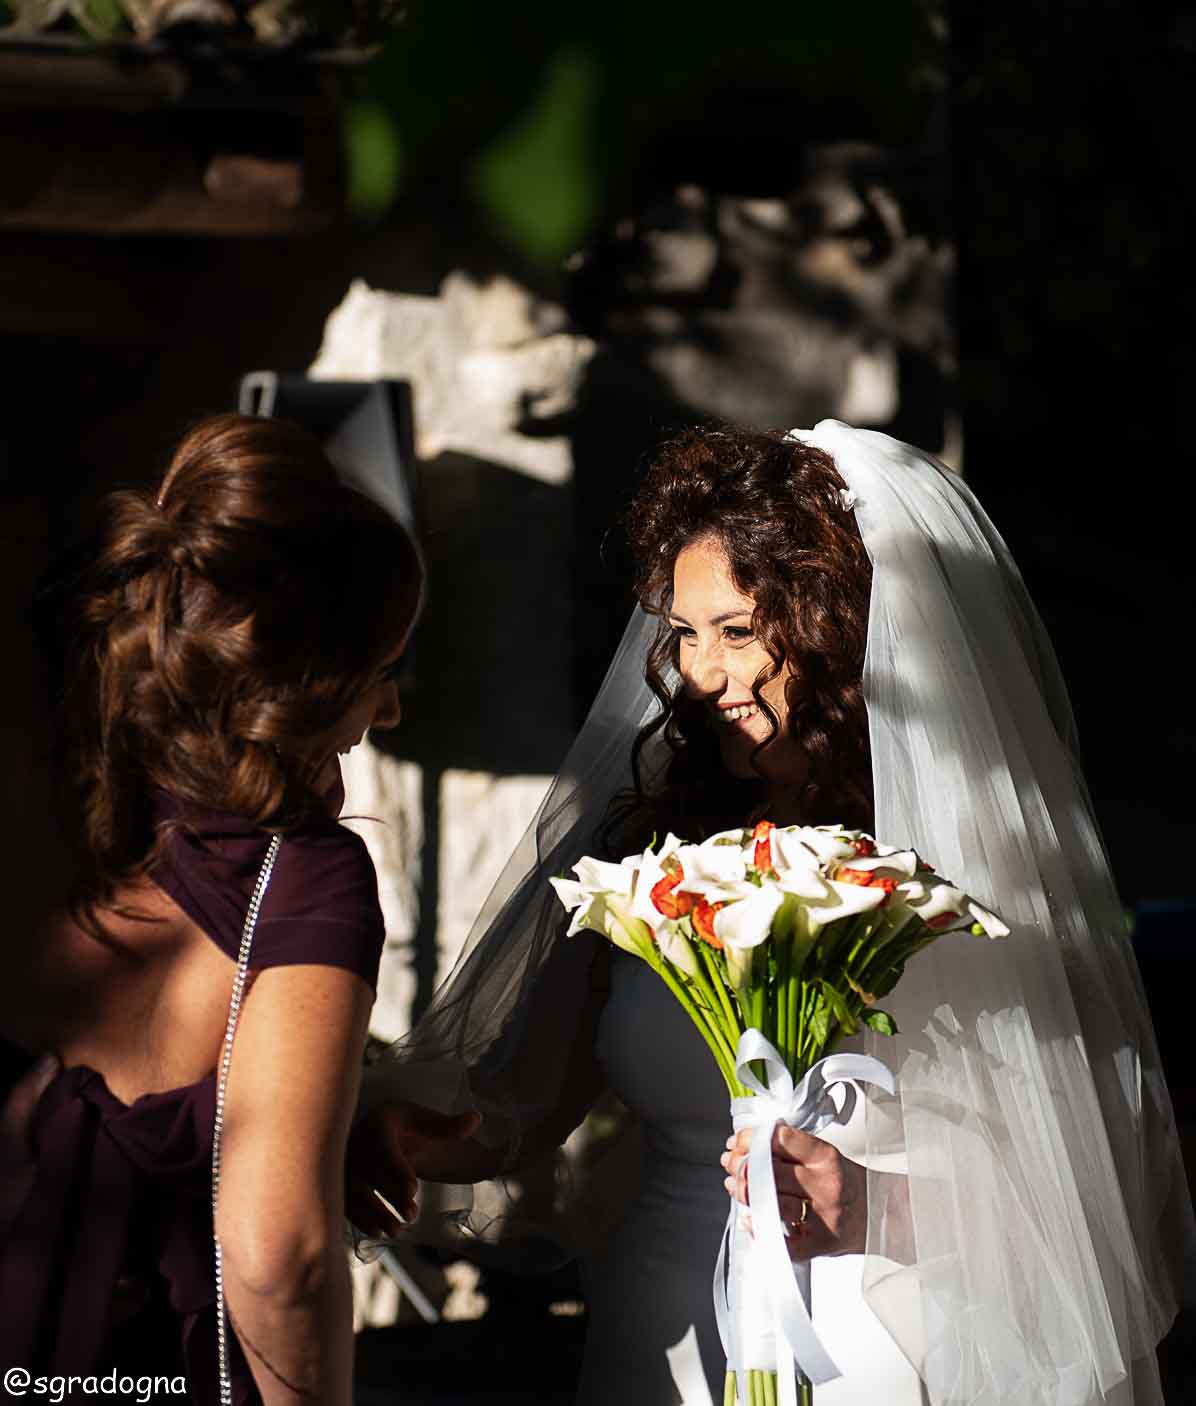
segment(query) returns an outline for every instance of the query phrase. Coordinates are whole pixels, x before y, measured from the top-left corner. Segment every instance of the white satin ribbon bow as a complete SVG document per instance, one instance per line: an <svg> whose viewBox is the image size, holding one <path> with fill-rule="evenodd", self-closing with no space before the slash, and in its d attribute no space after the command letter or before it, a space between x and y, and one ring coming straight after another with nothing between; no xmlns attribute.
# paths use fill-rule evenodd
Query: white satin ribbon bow
<svg viewBox="0 0 1196 1406"><path fill-rule="evenodd" d="M772 1167L772 1133L779 1123L815 1134L832 1123L848 1121L855 1106L857 1083L872 1083L894 1093L894 1077L888 1068L873 1056L835 1053L815 1063L796 1087L779 1051L755 1028L741 1035L736 1054L736 1077L755 1093L730 1101L734 1130L750 1127L754 1130L747 1162L747 1179L753 1231L755 1267L764 1278L764 1295L770 1308L778 1378L779 1406L797 1406L796 1365L815 1386L842 1375L815 1333L810 1316L810 1262L790 1260ZM743 1340L742 1265L737 1263L736 1246L742 1233L738 1204L733 1197L714 1275L715 1314L728 1365L737 1372L740 1404L747 1402ZM761 1084L749 1065L754 1060L764 1061L767 1085ZM838 1108L829 1091L834 1085L843 1085L843 1106Z"/></svg>

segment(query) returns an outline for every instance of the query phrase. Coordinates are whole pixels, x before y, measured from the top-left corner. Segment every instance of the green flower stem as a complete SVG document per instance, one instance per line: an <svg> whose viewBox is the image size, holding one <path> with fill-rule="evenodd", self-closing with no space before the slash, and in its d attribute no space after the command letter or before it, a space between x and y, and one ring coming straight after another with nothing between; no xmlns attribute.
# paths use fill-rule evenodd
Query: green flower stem
<svg viewBox="0 0 1196 1406"><path fill-rule="evenodd" d="M872 921L873 915L866 915L868 921L857 921L851 936L843 962L843 971L851 971L862 950L866 954L871 950L870 945L874 936L880 929L882 924Z"/></svg>
<svg viewBox="0 0 1196 1406"><path fill-rule="evenodd" d="M848 918L839 918L825 925L819 940L819 958L820 974L827 977L835 965L837 953L851 942L860 917L868 915L858 915Z"/></svg>
<svg viewBox="0 0 1196 1406"><path fill-rule="evenodd" d="M697 972L686 976L700 992L707 1008L707 1022L711 1030L725 1050L729 1069L734 1070L738 1034L734 1021L729 1029L722 1019L723 1009L716 996L715 989L721 982L716 969L711 974L708 965L703 972L706 954L709 950L705 943L699 942L693 945L698 951Z"/></svg>
<svg viewBox="0 0 1196 1406"><path fill-rule="evenodd" d="M742 1091L734 1075L734 1063L729 1060L725 1045L717 1036L682 985L676 978L665 961L651 964L690 1017L709 1046L731 1095L738 1096Z"/></svg>
<svg viewBox="0 0 1196 1406"><path fill-rule="evenodd" d="M907 913L901 922L878 924L859 951L852 951L846 968L856 981L866 989L872 989L865 980L865 974L880 970L875 964L877 958L884 954L886 963L890 960L899 943L909 939L902 937L913 922L917 930L924 930L924 925L914 915Z"/></svg>
<svg viewBox="0 0 1196 1406"><path fill-rule="evenodd" d="M793 951L792 944L792 933L788 938L778 946L776 957L777 964L776 989L774 998L775 1018L775 1037L774 1042L787 1067L790 1061L788 1040L789 1022L789 1007L791 996L789 973L791 968Z"/></svg>
<svg viewBox="0 0 1196 1406"><path fill-rule="evenodd" d="M812 1009L816 996L816 992L812 983L803 983L802 1004L802 1038L799 1050L802 1069L808 1069L814 1061L811 1054L812 1034L809 1028Z"/></svg>
<svg viewBox="0 0 1196 1406"><path fill-rule="evenodd" d="M741 1406L778 1406L779 1396L778 1373L754 1369L746 1372L748 1398ZM727 1371L724 1383L723 1406L740 1406L735 1372ZM814 1398L812 1383L799 1375L797 1386L799 1406L813 1406Z"/></svg>
<svg viewBox="0 0 1196 1406"><path fill-rule="evenodd" d="M729 995L718 956L704 942L699 949L701 959L705 964L714 990L726 1021L724 1029L733 1046L737 1047L739 1037L742 1031L738 1016Z"/></svg>
<svg viewBox="0 0 1196 1406"><path fill-rule="evenodd" d="M791 1073L796 1080L798 1074L799 1044L801 1030L800 1009L804 993L799 974L791 960L787 965L786 994L786 1025L784 1039L786 1060Z"/></svg>
<svg viewBox="0 0 1196 1406"><path fill-rule="evenodd" d="M758 981L753 987L752 993L753 1015L752 1025L764 1034L766 1038L771 1038L768 1020L768 1005L766 983ZM757 1077L764 1078L765 1071L762 1061L757 1060L752 1062L756 1069Z"/></svg>
<svg viewBox="0 0 1196 1406"><path fill-rule="evenodd" d="M916 952L940 936L926 928L919 920L913 932L908 932L905 924L894 937L876 949L856 979L866 990L875 991L882 986L881 978L898 969Z"/></svg>
<svg viewBox="0 0 1196 1406"><path fill-rule="evenodd" d="M767 975L760 988L760 1002L761 1028L767 1039L775 1045L775 1002L769 999ZM766 953L762 964L767 972L768 963Z"/></svg>

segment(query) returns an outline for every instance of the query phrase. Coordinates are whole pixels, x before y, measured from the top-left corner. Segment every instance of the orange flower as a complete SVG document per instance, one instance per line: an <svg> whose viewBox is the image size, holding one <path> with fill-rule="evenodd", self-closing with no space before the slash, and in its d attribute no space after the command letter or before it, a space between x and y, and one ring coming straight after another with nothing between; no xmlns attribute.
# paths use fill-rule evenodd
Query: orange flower
<svg viewBox="0 0 1196 1406"><path fill-rule="evenodd" d="M875 844L873 840L865 836L854 841L853 846L857 857L874 857L876 853Z"/></svg>
<svg viewBox="0 0 1196 1406"><path fill-rule="evenodd" d="M869 871L844 866L839 868L834 877L837 882L881 889L885 894L885 903L897 887L898 881L890 877L883 877Z"/></svg>
<svg viewBox="0 0 1196 1406"><path fill-rule="evenodd" d="M673 892L684 879L684 874L681 866L674 858L665 861L666 875L651 888L650 893L651 900L656 909L666 917L675 919L691 911L697 900L693 894Z"/></svg>
<svg viewBox="0 0 1196 1406"><path fill-rule="evenodd" d="M775 827L772 821L762 820L754 827L753 837L756 841L753 860L755 868L762 873L775 872L771 854L770 833Z"/></svg>
<svg viewBox="0 0 1196 1406"><path fill-rule="evenodd" d="M722 950L723 944L714 932L714 916L726 905L722 902L711 903L699 898L696 902L691 921L696 934L709 945L717 950ZM692 899L693 895L684 895Z"/></svg>

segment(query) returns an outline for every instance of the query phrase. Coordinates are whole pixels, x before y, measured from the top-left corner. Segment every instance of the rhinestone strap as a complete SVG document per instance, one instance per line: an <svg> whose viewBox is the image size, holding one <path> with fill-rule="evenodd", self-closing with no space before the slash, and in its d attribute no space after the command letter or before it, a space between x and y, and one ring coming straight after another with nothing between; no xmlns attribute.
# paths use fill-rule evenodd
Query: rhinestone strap
<svg viewBox="0 0 1196 1406"><path fill-rule="evenodd" d="M234 1037L238 1022L247 978L250 952L259 912L281 843L281 836L274 835L258 875L244 922L217 1082L211 1166L213 1233L215 1260L218 1359L221 1406L232 1406L232 1389L228 1366L227 1320L225 1301L222 1250L215 1228L221 1169L221 1146L226 1088Z"/></svg>

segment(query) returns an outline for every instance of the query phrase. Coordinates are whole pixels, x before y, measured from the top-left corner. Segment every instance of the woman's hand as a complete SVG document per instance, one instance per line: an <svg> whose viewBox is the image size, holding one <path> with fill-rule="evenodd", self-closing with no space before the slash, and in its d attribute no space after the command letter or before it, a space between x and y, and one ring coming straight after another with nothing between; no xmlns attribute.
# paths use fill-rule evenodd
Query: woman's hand
<svg viewBox="0 0 1196 1406"><path fill-rule="evenodd" d="M349 1138L346 1163L346 1209L349 1219L362 1232L382 1238L396 1238L418 1213L417 1192L420 1179L474 1181L474 1159L469 1142L481 1121L476 1111L448 1116L409 1102L383 1105L355 1126Z"/></svg>
<svg viewBox="0 0 1196 1406"><path fill-rule="evenodd" d="M782 1221L786 1222L788 1248L792 1259L804 1260L816 1256L864 1252L867 1222L866 1169L843 1157L834 1146L812 1135L781 1124L773 1132L772 1163ZM721 1161L728 1174L725 1188L744 1205L749 1205L746 1164L753 1130L745 1129L729 1138Z"/></svg>

